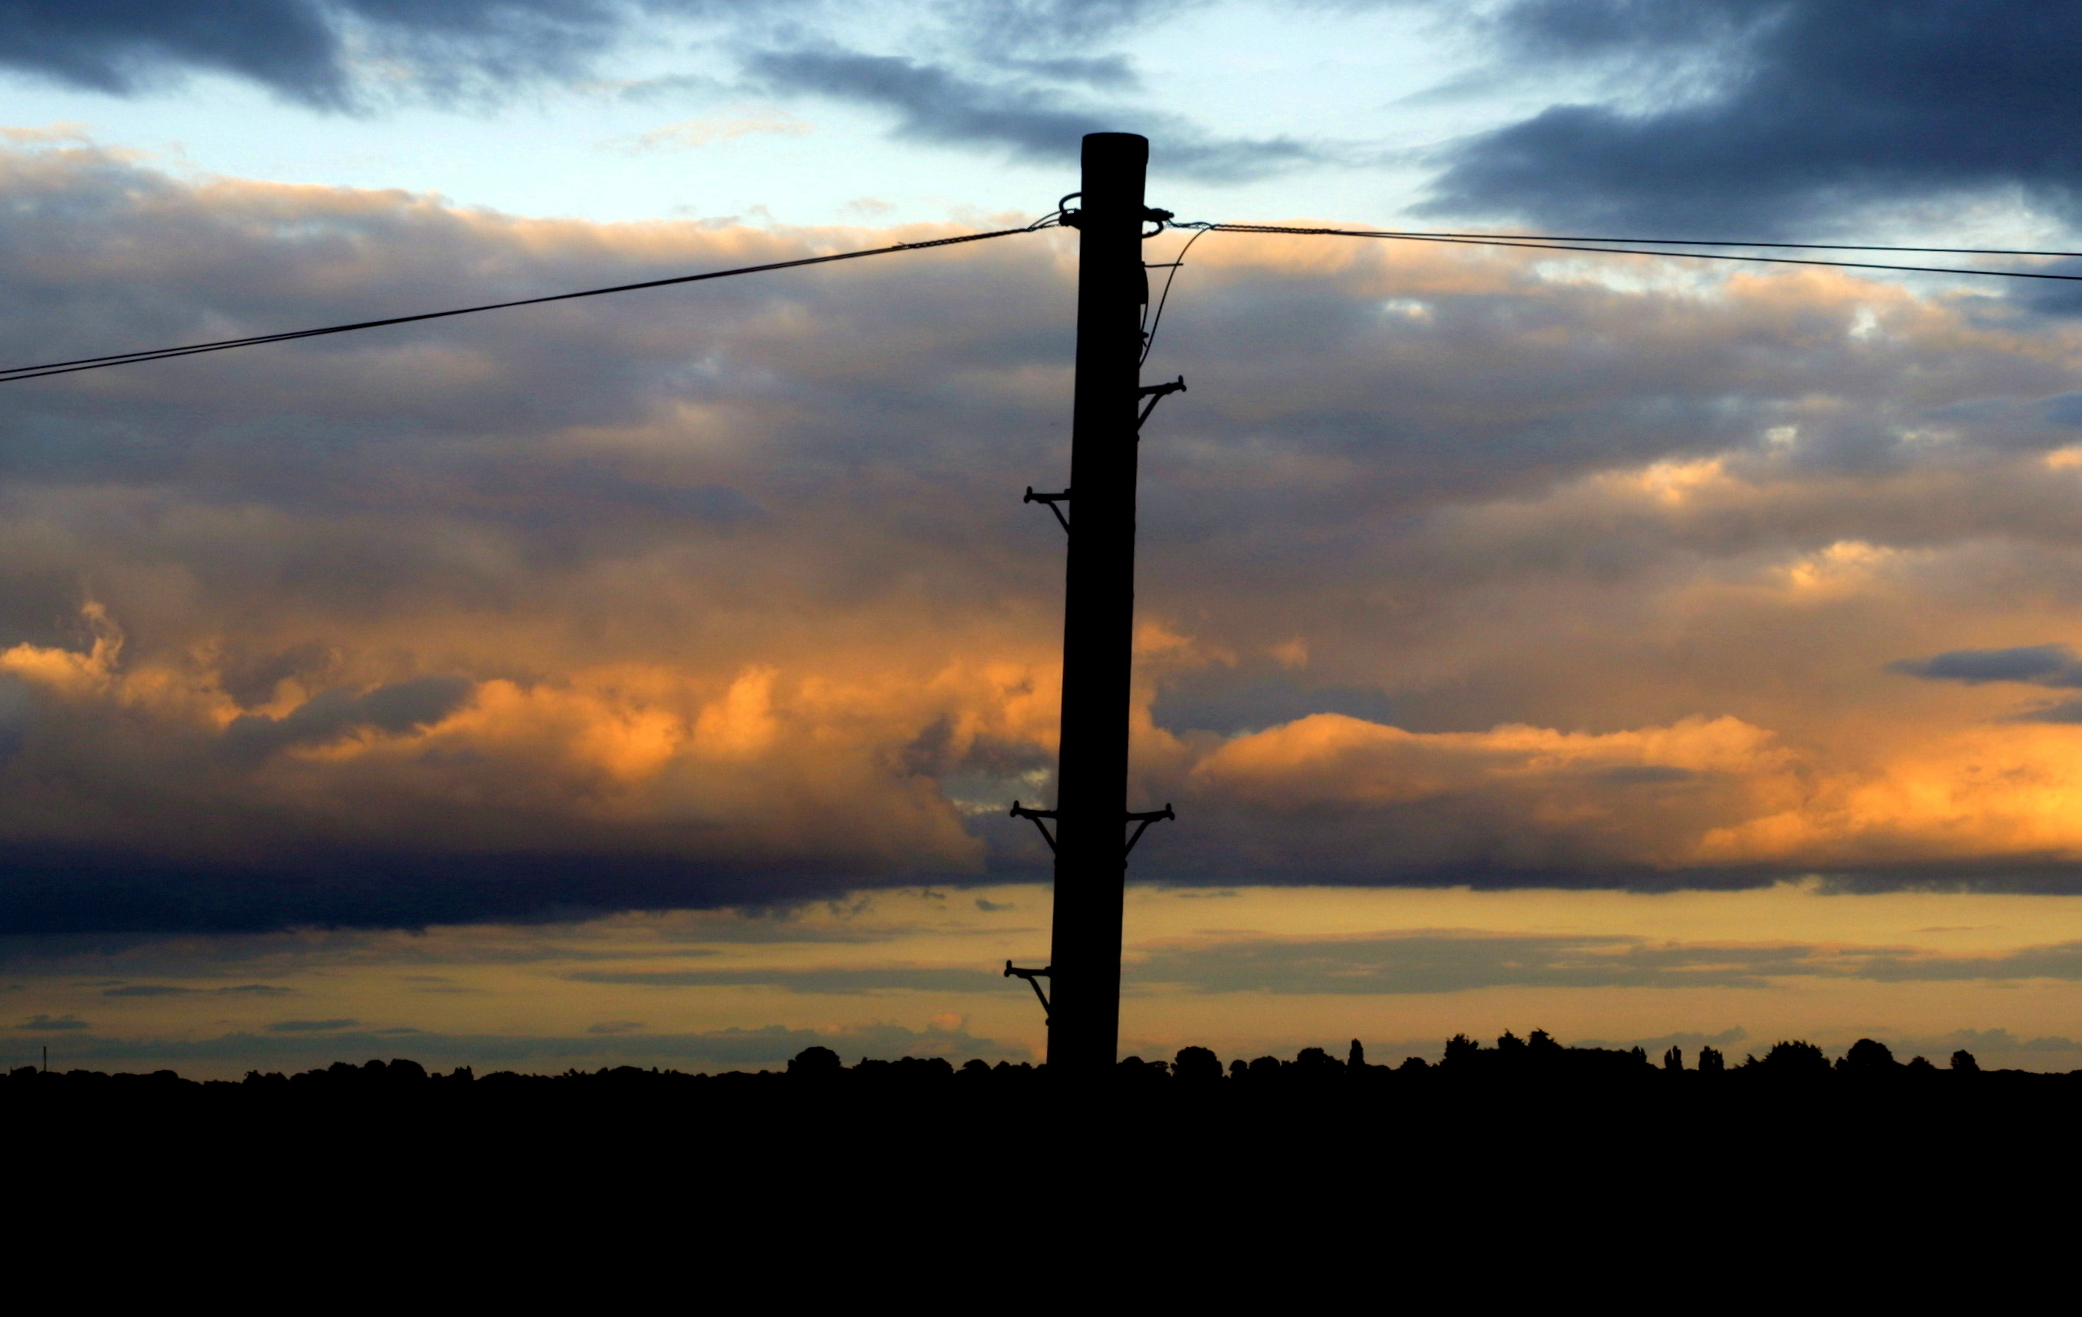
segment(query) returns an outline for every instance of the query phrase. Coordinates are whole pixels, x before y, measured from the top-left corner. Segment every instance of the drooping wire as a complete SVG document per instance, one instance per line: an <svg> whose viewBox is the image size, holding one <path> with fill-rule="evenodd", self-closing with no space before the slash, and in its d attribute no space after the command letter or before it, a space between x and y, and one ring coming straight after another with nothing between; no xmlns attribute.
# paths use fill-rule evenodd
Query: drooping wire
<svg viewBox="0 0 2082 1317"><path fill-rule="evenodd" d="M1060 224L1060 209L1028 226L749 266L424 313L170 347L0 369L0 384L118 366L479 313L830 263L880 255L970 243L1042 230Z"/></svg>
<svg viewBox="0 0 2082 1317"><path fill-rule="evenodd" d="M1462 237L1406 232L1252 224L1196 222L1173 227L1192 227L1215 232L1358 237L1435 243L1607 254L1629 254L1659 257L1958 275L2082 282L2082 274L1958 267L1942 267L1705 252L1663 251L1621 247L1595 247L1557 241L1496 237ZM2082 253L2031 253L2052 256L2078 255ZM1888 250L1884 248L1844 248L1848 250ZM1930 249L1965 253L1970 249ZM1743 244L1757 246L1778 244Z"/></svg>
<svg viewBox="0 0 2082 1317"><path fill-rule="evenodd" d="M1192 247L1208 230L1203 228L1193 234L1179 251L1175 260L1170 263L1161 294L1144 330L1142 352L1137 365L1145 363L1154 346L1172 284Z"/></svg>

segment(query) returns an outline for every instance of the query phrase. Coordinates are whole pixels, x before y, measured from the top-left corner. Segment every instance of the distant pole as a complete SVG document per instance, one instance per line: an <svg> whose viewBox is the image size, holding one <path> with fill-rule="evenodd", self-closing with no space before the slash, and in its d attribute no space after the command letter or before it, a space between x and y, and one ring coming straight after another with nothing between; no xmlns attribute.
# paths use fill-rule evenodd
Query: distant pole
<svg viewBox="0 0 2082 1317"><path fill-rule="evenodd" d="M1096 133L1083 138L1078 304L1063 662L1048 1056L1050 1071L1075 1078L1111 1072L1118 1047L1134 584L1141 308L1148 297L1141 250L1148 140L1136 134Z"/></svg>

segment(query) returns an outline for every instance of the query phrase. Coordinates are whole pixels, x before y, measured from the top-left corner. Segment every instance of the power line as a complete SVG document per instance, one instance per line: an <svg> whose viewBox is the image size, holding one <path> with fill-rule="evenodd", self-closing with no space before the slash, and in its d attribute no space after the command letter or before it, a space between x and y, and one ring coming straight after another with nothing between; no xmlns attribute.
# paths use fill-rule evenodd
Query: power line
<svg viewBox="0 0 2082 1317"><path fill-rule="evenodd" d="M969 243L1037 231L1060 223L1060 211L1024 227L791 260L452 309L292 331L0 369L0 384L82 371L166 359L506 309L816 265L887 254Z"/></svg>
<svg viewBox="0 0 2082 1317"><path fill-rule="evenodd" d="M1706 252L1662 251L1620 247L1597 247L1558 242L1488 237L1457 237L1404 232L1282 226L1240 223L1198 222L1171 226L1217 232L1360 237L1436 243L1606 254L1630 254L1658 257L1977 276L2082 282L2082 275L2032 271L1923 266ZM1883 248L1845 248L1849 250L1887 250ZM2045 253L2049 255L2078 255L2073 253ZM1930 249L1962 251L1967 249Z"/></svg>
<svg viewBox="0 0 2082 1317"><path fill-rule="evenodd" d="M1706 240L1568 235L1434 231L1373 231L1368 236L1395 237L1413 239L1453 239L1567 243L1631 244L1645 246L1689 246L1763 248L1782 250L1872 251L1931 254L2082 258L2082 252L2041 250L1898 246L1878 244L1836 244L1719 240ZM1199 227L1195 225L1174 225L1171 227Z"/></svg>

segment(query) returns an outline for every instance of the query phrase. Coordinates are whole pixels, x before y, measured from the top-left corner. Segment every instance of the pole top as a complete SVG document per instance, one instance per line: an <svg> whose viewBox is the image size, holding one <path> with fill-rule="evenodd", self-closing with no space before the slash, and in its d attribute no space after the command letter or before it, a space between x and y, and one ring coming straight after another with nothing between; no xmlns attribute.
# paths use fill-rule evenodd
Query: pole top
<svg viewBox="0 0 2082 1317"><path fill-rule="evenodd" d="M1117 132L1087 133L1082 140L1082 160L1088 166L1099 161L1118 166L1125 165L1139 167L1146 164L1148 158L1149 142L1147 138L1137 134Z"/></svg>

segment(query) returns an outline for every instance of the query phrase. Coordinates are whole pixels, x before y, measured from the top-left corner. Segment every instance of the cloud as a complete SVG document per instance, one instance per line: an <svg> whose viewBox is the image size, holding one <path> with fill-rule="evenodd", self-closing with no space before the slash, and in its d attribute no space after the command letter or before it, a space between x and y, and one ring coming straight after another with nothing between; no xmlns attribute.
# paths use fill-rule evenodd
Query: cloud
<svg viewBox="0 0 2082 1317"><path fill-rule="evenodd" d="M943 1056L956 1061L977 1056L1021 1060L1028 1055L1022 1046L971 1034L964 1028L911 1028L879 1023L825 1031L776 1025L666 1034L642 1032L518 1035L459 1034L412 1031L399 1031L327 1032L320 1038L304 1034L235 1032L208 1038L80 1037L67 1041L68 1063L116 1068L201 1065L228 1060L242 1066L312 1067L345 1057L396 1056L402 1049L425 1064L472 1065L481 1073L498 1066L551 1072L573 1064L619 1063L634 1054L650 1064L706 1069L780 1066L809 1045L831 1046L850 1062L857 1057Z"/></svg>
<svg viewBox="0 0 2082 1317"><path fill-rule="evenodd" d="M1951 651L1921 660L1902 660L1888 665L1890 671L1933 680L1948 680L1971 684L1995 682L2022 682L2055 687L2082 686L2082 664L2067 645L2058 643L2000 649Z"/></svg>
<svg viewBox="0 0 2082 1317"><path fill-rule="evenodd" d="M897 968L765 968L756 969L660 971L581 971L567 976L575 982L661 987L772 986L796 993L851 995L897 991L982 993L1026 991L1022 985L996 974L970 969L917 967Z"/></svg>
<svg viewBox="0 0 2082 1317"><path fill-rule="evenodd" d="M359 1025L361 1021L351 1018L334 1018L317 1020L286 1020L274 1022L264 1026L269 1032L289 1034L327 1033L350 1029Z"/></svg>
<svg viewBox="0 0 2082 1317"><path fill-rule="evenodd" d="M111 997L153 997L188 994L200 991L196 989L169 985L133 984L103 990L102 996Z"/></svg>
<svg viewBox="0 0 2082 1317"><path fill-rule="evenodd" d="M748 114L729 118L693 120L666 125L612 144L621 149L637 152L664 150L698 149L720 142L756 135L805 136L813 131L812 125L783 111L774 111L763 114Z"/></svg>
<svg viewBox="0 0 2082 1317"><path fill-rule="evenodd" d="M2070 121L2082 106L2082 94L2066 72L2067 54L2082 36L2082 14L2026 0L1931 0L1877 16L1866 7L1827 0L1718 0L1676 7L1634 0L1520 0L1496 11L1490 30L1507 65L1594 68L1611 74L1611 100L1554 105L1526 120L1476 136L1455 147L1438 182L1435 212L1513 214L1582 231L1643 228L1668 236L1713 238L1818 234L1879 203L2016 192L2059 214L2073 214L2082 178L2074 153L2047 125Z"/></svg>
<svg viewBox="0 0 2082 1317"><path fill-rule="evenodd" d="M1325 159L1323 148L1285 137L1265 139L1215 138L1174 116L1118 105L1082 104L1029 80L987 82L909 56L869 54L830 46L758 51L746 58L747 73L774 93L810 93L864 104L895 113L899 137L945 145L983 145L1008 149L1018 158L1074 163L1086 133L1135 130L1153 137L1151 170L1224 183L1243 180Z"/></svg>
<svg viewBox="0 0 2082 1317"><path fill-rule="evenodd" d="M440 722L459 707L469 695L473 683L464 678L432 676L390 684L359 693L336 689L323 691L279 718L263 714L241 713L226 726L222 734L225 752L246 760L259 760L291 746L325 743L363 728L400 735Z"/></svg>
<svg viewBox="0 0 2082 1317"><path fill-rule="evenodd" d="M26 1020L17 1027L24 1030L43 1031L71 1031L86 1030L92 1027L88 1022L81 1021L71 1014L56 1017L39 1013Z"/></svg>
<svg viewBox="0 0 2082 1317"><path fill-rule="evenodd" d="M126 96L153 89L193 73L229 74L261 83L286 99L332 110L352 106L381 81L370 68L379 64L392 82L402 76L437 94L451 94L483 82L507 83L545 76L572 76L647 15L697 14L727 6L671 0L427 0L404 6L380 0L239 0L229 7L200 0L173 0L152 4L82 6L45 0L14 5L0 43L0 64L70 85Z"/></svg>
<svg viewBox="0 0 2082 1317"><path fill-rule="evenodd" d="M1123 979L1144 989L1167 985L1195 991L1338 995L1430 994L1505 987L1569 989L1640 988L1766 988L1797 979L1858 979L1884 983L2082 981L2082 944L2062 944L1994 954L1952 956L1859 946L1678 944L1625 935L1573 936L1498 935L1441 930L1333 938L1206 938L1132 949Z"/></svg>

